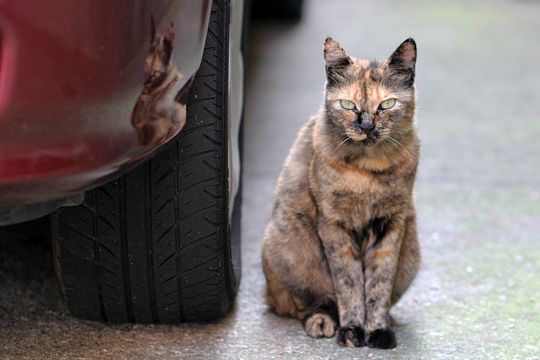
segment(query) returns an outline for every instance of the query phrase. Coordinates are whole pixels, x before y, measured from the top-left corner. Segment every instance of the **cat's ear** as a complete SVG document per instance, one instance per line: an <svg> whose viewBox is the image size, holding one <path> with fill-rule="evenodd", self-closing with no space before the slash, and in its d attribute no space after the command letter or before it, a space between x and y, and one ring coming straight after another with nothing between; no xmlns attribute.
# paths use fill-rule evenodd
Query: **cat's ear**
<svg viewBox="0 0 540 360"><path fill-rule="evenodd" d="M403 78L407 85L411 86L414 82L415 72L415 67L417 55L417 50L415 41L411 38L408 38L395 50L388 60L388 67L397 75Z"/></svg>
<svg viewBox="0 0 540 360"><path fill-rule="evenodd" d="M330 37L327 37L324 43L324 58L326 66L330 68L335 68L344 67L350 65L352 62L349 56L337 41Z"/></svg>
<svg viewBox="0 0 540 360"><path fill-rule="evenodd" d="M352 61L350 57L341 46L339 43L330 37L327 37L324 43L324 53L325 66L327 75L328 83L331 86L338 82L343 72L346 68L352 64Z"/></svg>

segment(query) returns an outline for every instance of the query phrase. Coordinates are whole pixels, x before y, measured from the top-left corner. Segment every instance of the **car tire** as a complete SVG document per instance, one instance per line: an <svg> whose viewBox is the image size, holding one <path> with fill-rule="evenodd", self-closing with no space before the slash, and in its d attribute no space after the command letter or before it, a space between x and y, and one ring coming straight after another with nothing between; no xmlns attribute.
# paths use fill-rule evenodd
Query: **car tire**
<svg viewBox="0 0 540 360"><path fill-rule="evenodd" d="M227 0L215 0L213 4L206 43L201 66L193 82L187 109L188 119L185 127L167 148L121 177L86 193L84 202L80 206L62 208L52 215L52 233L55 268L62 292L71 314L79 318L106 322L171 323L214 320L225 315L232 308L240 281L239 236L240 196L235 202L230 216L228 157L229 134L227 96L228 82L228 29L229 9Z"/></svg>

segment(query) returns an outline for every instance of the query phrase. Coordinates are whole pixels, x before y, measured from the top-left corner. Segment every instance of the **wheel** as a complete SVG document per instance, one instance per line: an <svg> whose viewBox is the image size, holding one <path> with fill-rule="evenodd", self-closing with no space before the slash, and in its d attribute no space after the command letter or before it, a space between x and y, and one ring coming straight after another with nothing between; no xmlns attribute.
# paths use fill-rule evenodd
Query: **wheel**
<svg viewBox="0 0 540 360"><path fill-rule="evenodd" d="M120 178L87 192L82 206L59 209L52 217L52 234L56 273L69 310L75 317L107 322L172 323L187 321L208 321L224 316L232 307L238 288L240 276L239 245L239 200L235 201L231 218L229 197L228 154L229 134L227 101L228 43L228 10L227 1L214 1L202 64L195 78L189 98L187 124L178 137L166 149Z"/></svg>
<svg viewBox="0 0 540 360"><path fill-rule="evenodd" d="M267 17L267 16L293 20L298 20L302 17L303 4L303 0L256 0L253 2L254 12L256 15L263 16Z"/></svg>

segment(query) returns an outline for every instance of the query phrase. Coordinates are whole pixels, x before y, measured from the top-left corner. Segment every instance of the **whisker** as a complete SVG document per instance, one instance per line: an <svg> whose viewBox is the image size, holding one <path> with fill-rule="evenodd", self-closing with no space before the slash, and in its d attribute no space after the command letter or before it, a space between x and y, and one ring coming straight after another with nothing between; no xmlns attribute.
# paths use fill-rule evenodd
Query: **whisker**
<svg viewBox="0 0 540 360"><path fill-rule="evenodd" d="M390 136L388 136L387 139L389 140L390 144L394 146L398 151L401 150L401 147L399 143L394 139Z"/></svg>
<svg viewBox="0 0 540 360"><path fill-rule="evenodd" d="M394 146L399 150L403 151L404 154L410 159L412 159L413 156L412 155L408 148L405 147L401 142L390 135L387 136L387 137ZM400 137L402 140L406 140L408 138Z"/></svg>
<svg viewBox="0 0 540 360"><path fill-rule="evenodd" d="M334 150L334 152L342 145L349 140L351 140L350 137L347 136L344 140L339 143Z"/></svg>

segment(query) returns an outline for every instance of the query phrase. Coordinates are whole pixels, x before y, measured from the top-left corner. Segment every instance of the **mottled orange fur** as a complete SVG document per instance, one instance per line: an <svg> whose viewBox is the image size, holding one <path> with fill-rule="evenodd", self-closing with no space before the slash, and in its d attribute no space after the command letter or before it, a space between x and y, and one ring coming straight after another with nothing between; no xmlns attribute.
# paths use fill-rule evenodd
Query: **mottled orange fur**
<svg viewBox="0 0 540 360"><path fill-rule="evenodd" d="M318 116L314 117L301 129L280 173L272 215L264 234L262 256L267 285L267 301L276 314L292 316L303 320L308 334L314 337L331 337L337 331L339 345L389 348L396 345L394 335L390 328L388 310L409 287L419 267L420 251L416 233L416 219L412 193L418 160L419 143L414 124L415 95L414 82L416 47L412 39L406 40L386 62L360 60L349 56L337 42L327 38L324 51L327 79L324 103ZM396 100L387 108L380 108L387 99ZM342 99L354 103L354 108L344 107Z"/></svg>

